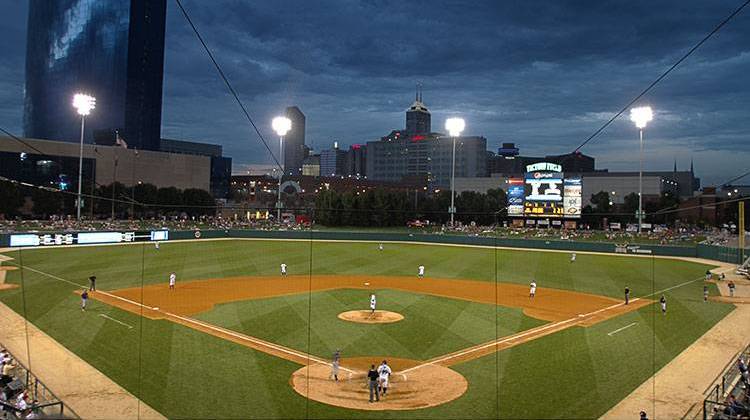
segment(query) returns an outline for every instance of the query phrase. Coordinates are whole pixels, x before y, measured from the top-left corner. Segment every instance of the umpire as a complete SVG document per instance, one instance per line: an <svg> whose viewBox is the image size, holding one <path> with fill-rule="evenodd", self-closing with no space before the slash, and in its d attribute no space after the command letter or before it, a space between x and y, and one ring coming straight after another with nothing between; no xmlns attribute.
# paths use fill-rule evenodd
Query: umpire
<svg viewBox="0 0 750 420"><path fill-rule="evenodd" d="M373 364L367 374L368 383L369 391L369 402L372 403L373 401L373 394L379 403L378 380L378 373L376 369L374 364Z"/></svg>
<svg viewBox="0 0 750 420"><path fill-rule="evenodd" d="M92 291L96 291L96 276L93 276L93 275L89 277L90 285L89 290Z"/></svg>

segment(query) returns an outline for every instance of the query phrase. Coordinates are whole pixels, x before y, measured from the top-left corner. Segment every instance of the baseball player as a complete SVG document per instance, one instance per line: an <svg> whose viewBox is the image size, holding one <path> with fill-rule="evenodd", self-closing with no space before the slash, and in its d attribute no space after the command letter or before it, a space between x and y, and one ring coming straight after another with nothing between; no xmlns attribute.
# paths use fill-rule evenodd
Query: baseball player
<svg viewBox="0 0 750 420"><path fill-rule="evenodd" d="M371 315L373 315L375 311L376 305L376 298L375 294L371 294L370 299L370 300Z"/></svg>
<svg viewBox="0 0 750 420"><path fill-rule="evenodd" d="M625 293L625 305L628 305L629 303L630 291L629 287L626 286L624 291Z"/></svg>
<svg viewBox="0 0 750 420"><path fill-rule="evenodd" d="M382 396L386 395L389 384L389 378L392 373L391 368L387 365L387 361L383 360L382 364L378 368L377 370L379 378L379 388Z"/></svg>
<svg viewBox="0 0 750 420"><path fill-rule="evenodd" d="M666 314L667 308L667 303L664 295L662 293L662 295L659 301L661 306L662 313L665 314Z"/></svg>
<svg viewBox="0 0 750 420"><path fill-rule="evenodd" d="M169 276L169 288L170 290L174 290L175 288L176 278L176 274L175 272L171 272Z"/></svg>
<svg viewBox="0 0 750 420"><path fill-rule="evenodd" d="M536 282L532 280L530 284L530 288L529 297L534 299L537 286Z"/></svg>
<svg viewBox="0 0 750 420"><path fill-rule="evenodd" d="M331 367L332 365L332 372L331 374L335 381L338 382L338 374L340 366L340 350L337 349L334 353L333 355L332 362Z"/></svg>
<svg viewBox="0 0 750 420"><path fill-rule="evenodd" d="M287 274L287 265L284 263L283 262L280 266L281 271L281 275L284 276Z"/></svg>
<svg viewBox="0 0 750 420"><path fill-rule="evenodd" d="M86 306L87 302L89 296L87 290L84 288L81 295L81 310L84 311L86 310Z"/></svg>
<svg viewBox="0 0 750 420"><path fill-rule="evenodd" d="M160 244L157 240L155 243L155 249L158 250L160 249Z"/></svg>
<svg viewBox="0 0 750 420"><path fill-rule="evenodd" d="M572 263L576 261L576 253L572 253L571 255L570 262Z"/></svg>
<svg viewBox="0 0 750 420"><path fill-rule="evenodd" d="M423 276L424 278L425 269L424 265L420 265L418 268L418 277L422 278Z"/></svg>
<svg viewBox="0 0 750 420"><path fill-rule="evenodd" d="M94 291L96 290L96 276L93 276L93 275L89 277L90 285L89 290L93 292Z"/></svg>
<svg viewBox="0 0 750 420"><path fill-rule="evenodd" d="M707 270L705 275L706 277L706 281L710 281L711 279L711 274L710 270Z"/></svg>
<svg viewBox="0 0 750 420"><path fill-rule="evenodd" d="M383 251L384 247L383 249L383 245L381 242L378 247L379 251Z"/></svg>
<svg viewBox="0 0 750 420"><path fill-rule="evenodd" d="M709 286L705 285L703 287L703 298L704 302L707 302L709 294L708 287Z"/></svg>
<svg viewBox="0 0 750 420"><path fill-rule="evenodd" d="M730 295L730 297L734 297L735 287L736 287L733 281L731 279L728 283L727 287L728 287Z"/></svg>

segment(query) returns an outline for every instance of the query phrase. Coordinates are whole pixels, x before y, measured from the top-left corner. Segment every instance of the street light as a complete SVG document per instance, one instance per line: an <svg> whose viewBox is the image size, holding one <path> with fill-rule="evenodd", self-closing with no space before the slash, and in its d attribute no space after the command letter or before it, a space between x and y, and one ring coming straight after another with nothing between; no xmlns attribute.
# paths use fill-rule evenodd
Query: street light
<svg viewBox="0 0 750 420"><path fill-rule="evenodd" d="M96 99L90 95L78 93L74 95L72 105L76 108L78 113L81 117L80 148L79 153L79 172L78 176L77 209L77 219L80 220L81 214L81 207L82 203L81 198L82 176L82 160L84 136L85 119L95 107Z"/></svg>
<svg viewBox="0 0 750 420"><path fill-rule="evenodd" d="M653 117L652 107L647 106L643 107L631 108L630 118L639 130L640 148L639 186L639 192L638 227L637 231L639 235L641 232L643 220L642 195L642 183L643 161L643 132L648 122L652 121Z"/></svg>
<svg viewBox="0 0 750 420"><path fill-rule="evenodd" d="M452 138L452 158L451 181L451 204L449 208L451 226L454 226L454 215L456 211L454 199L455 193L455 163L456 143L456 139L465 128L465 121L460 118L448 118L445 123L445 127Z"/></svg>
<svg viewBox="0 0 750 420"><path fill-rule="evenodd" d="M277 222L281 223L281 211L282 207L281 194L281 190L282 178L284 173L283 160L283 138L291 129L291 119L284 117L277 117L272 120L272 127L279 137L279 163L281 167L278 184L278 196L276 205L277 209Z"/></svg>

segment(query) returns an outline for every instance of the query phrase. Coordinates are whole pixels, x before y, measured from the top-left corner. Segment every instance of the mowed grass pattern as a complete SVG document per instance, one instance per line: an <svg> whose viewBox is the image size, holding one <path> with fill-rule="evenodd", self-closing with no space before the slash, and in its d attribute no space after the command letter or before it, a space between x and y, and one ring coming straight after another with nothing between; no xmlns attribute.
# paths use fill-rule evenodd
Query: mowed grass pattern
<svg viewBox="0 0 750 420"><path fill-rule="evenodd" d="M395 412L360 412L332 407L303 399L288 387L289 376L298 365L165 321L152 321L94 302L90 311L82 315L74 285L29 270L9 271L8 282L23 283L23 289L0 291L0 299L84 359L168 417L217 418L495 418L598 417L732 310L730 305L702 302L702 281L694 281L667 292L669 314L663 317L653 305L588 328L573 328L454 367L471 383L468 392L456 401L432 409ZM158 251L151 244L27 250L7 254L23 265L83 285L91 273L99 277L98 288L105 290L166 282L169 272L176 271L179 281L237 276L278 275L280 263L287 263L291 274L416 275L417 265L425 264L427 276L527 284L532 278L542 287L554 287L621 298L624 286L630 286L634 296L644 296L703 277L706 265L662 259L579 254L574 264L566 253L386 243L384 251L377 251L377 243L224 240L164 243ZM361 291L339 290L222 305L198 317L323 356L341 346L347 355L396 355L422 359L494 337L495 322L499 336L539 324L516 310L387 290L378 292L382 306L393 303L408 315L403 323L366 329L330 321L343 308L355 309L367 305ZM133 326L131 330L97 315L107 315ZM633 322L637 325L610 337L607 333Z"/></svg>

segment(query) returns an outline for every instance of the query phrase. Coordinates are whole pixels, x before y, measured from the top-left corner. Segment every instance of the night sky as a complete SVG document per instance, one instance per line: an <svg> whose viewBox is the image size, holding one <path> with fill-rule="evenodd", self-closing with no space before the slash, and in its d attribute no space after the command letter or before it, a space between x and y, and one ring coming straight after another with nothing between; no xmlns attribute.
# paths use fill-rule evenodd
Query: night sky
<svg viewBox="0 0 750 420"><path fill-rule="evenodd" d="M424 101L432 113L433 131L442 131L444 118L458 114L467 120L466 134L486 136L489 150L496 150L502 142L515 142L526 155L569 153L744 1L736 0L688 1L443 1L223 1L182 0L265 136L276 144L270 126L271 118L290 105L298 105L307 116L307 144L319 151L336 140L345 145L373 140L405 125L404 112L414 99L414 84L424 84ZM656 109L655 119L646 130L647 169L670 170L676 158L680 169L686 169L694 157L697 175L706 183L719 183L750 168L750 5L642 100ZM174 2L168 2L162 137L222 144L238 172L250 164L270 164L270 157L228 93ZM27 2L2 0L2 59L0 63L0 126L22 135L23 95ZM582 151L597 158L597 167L613 170L637 170L637 131L625 114Z"/></svg>

